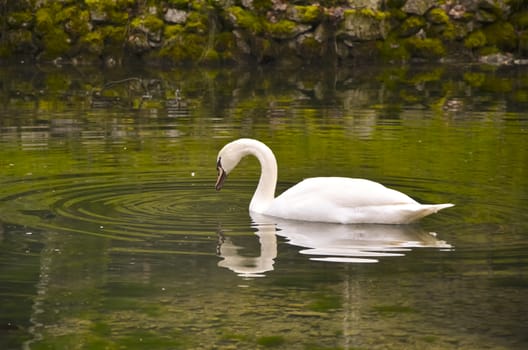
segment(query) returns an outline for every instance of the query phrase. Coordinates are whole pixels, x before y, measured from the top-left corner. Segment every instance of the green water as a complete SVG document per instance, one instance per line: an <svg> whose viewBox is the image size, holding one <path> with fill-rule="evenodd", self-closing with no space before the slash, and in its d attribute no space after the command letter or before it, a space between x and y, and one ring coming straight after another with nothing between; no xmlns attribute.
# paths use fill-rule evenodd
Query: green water
<svg viewBox="0 0 528 350"><path fill-rule="evenodd" d="M92 68L0 67L3 78L0 90L0 349L525 349L528 345L528 213L528 70L525 66L496 69L469 66L405 67L283 70L276 68L199 70L195 69L149 70L133 67L104 71ZM238 137L257 137L274 149L279 165L279 192L306 177L331 175L369 178L401 191L422 202L457 204L411 226L333 225L298 223L250 216L247 209L259 172L257 161L247 158L230 176L221 192L214 191L216 154L224 144ZM184 101L173 101L178 88Z"/></svg>

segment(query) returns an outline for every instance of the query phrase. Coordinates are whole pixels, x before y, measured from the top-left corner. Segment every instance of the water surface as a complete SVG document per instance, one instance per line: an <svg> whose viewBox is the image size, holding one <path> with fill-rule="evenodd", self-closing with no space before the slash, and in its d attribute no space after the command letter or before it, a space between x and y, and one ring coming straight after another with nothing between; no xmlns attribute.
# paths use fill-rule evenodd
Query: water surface
<svg viewBox="0 0 528 350"><path fill-rule="evenodd" d="M208 349L284 348L289 349L522 349L528 347L528 309L526 301L528 282L528 114L528 73L523 66L497 69L471 66L322 70L303 68L295 71L270 67L258 70L147 70L135 67L105 71L87 68L1 67L3 77L0 96L0 347L7 349L77 348ZM247 208L259 174L257 161L247 158L230 176L222 192L214 191L216 153L225 143L239 137L255 137L267 143L275 151L279 165L279 192L306 177L331 175L369 178L401 191L422 202L457 204L412 226L338 225L291 222L249 215Z"/></svg>

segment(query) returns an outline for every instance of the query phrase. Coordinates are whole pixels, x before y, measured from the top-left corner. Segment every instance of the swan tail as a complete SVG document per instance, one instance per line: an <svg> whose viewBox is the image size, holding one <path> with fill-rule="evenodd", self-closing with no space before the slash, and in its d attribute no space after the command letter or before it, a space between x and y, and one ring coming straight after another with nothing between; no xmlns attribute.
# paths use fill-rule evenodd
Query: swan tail
<svg viewBox="0 0 528 350"><path fill-rule="evenodd" d="M426 204L422 205L427 208L426 209L431 211L431 213L435 213L441 210L447 208L452 207L455 205L451 203L446 203L444 204Z"/></svg>
<svg viewBox="0 0 528 350"><path fill-rule="evenodd" d="M411 215L409 216L407 222L405 223L410 223L429 215L433 214L441 210L447 208L452 207L455 205L451 203L446 203L444 204L425 204L421 205L420 209L416 211Z"/></svg>

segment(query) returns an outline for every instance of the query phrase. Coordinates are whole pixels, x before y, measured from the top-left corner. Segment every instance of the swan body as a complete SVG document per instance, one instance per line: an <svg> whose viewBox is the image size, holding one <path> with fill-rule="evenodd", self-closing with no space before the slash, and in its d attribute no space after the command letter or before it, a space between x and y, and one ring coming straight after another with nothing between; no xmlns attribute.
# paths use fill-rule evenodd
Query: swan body
<svg viewBox="0 0 528 350"><path fill-rule="evenodd" d="M277 180L277 163L272 151L265 144L256 140L242 138L226 144L219 152L217 162L218 177L215 188L220 191L227 176L238 164L241 159L249 155L257 157L261 166L261 173L259 181L249 207L250 212L293 220L347 224L360 223L395 224L407 224L445 208L453 206L453 204L420 204L405 194L386 187L376 182L364 179L337 177L318 177L305 179L275 198L275 191Z"/></svg>

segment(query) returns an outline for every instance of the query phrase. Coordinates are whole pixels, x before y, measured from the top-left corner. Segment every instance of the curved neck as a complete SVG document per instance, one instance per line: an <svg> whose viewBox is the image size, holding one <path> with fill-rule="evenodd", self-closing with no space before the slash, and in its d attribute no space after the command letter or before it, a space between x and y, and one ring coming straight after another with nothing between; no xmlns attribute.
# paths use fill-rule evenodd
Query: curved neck
<svg viewBox="0 0 528 350"><path fill-rule="evenodd" d="M250 211L258 213L262 213L269 207L275 196L275 191L277 180L277 164L276 159L272 151L267 146L260 142L254 141L257 143L251 143L248 152L254 155L259 160L261 167L261 173L259 181L249 207Z"/></svg>

